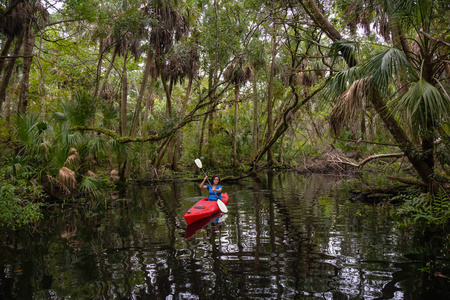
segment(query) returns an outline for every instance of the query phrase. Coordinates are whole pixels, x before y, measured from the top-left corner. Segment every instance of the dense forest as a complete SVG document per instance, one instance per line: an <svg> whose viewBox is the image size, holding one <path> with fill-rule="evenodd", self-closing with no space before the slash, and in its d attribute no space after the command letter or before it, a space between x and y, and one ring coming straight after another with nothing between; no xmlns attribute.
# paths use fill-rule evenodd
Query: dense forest
<svg viewBox="0 0 450 300"><path fill-rule="evenodd" d="M128 180L154 180L187 176L195 171L194 159L201 158L209 168L234 177L245 176L270 168L307 168L312 164L347 170L360 170L371 164L379 174L420 187L428 196L439 195L447 200L450 171L450 3L444 0L283 0L277 1L255 0L149 0L107 1L0 0L0 7L0 177L1 220L14 226L38 219L42 199L95 198L115 183L124 183Z"/></svg>

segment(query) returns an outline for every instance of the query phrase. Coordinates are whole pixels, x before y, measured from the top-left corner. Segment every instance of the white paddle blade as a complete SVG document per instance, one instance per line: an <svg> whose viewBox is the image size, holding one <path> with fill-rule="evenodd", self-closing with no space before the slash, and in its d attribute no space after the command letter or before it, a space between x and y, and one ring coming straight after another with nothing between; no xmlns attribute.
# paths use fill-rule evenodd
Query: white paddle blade
<svg viewBox="0 0 450 300"><path fill-rule="evenodd" d="M227 213L228 211L227 207L221 200L217 200L218 205L220 210L224 213Z"/></svg>
<svg viewBox="0 0 450 300"><path fill-rule="evenodd" d="M202 169L202 163L200 159L195 159L195 164L196 164L198 168Z"/></svg>

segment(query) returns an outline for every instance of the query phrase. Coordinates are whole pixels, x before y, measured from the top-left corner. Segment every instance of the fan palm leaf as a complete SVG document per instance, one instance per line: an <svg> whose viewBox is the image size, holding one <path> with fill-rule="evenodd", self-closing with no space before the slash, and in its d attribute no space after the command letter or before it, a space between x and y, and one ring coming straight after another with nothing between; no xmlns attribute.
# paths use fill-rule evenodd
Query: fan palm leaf
<svg viewBox="0 0 450 300"><path fill-rule="evenodd" d="M351 67L355 66L357 62L356 57L358 48L358 44L352 41L344 40L346 39L340 39L342 40L335 41L332 45L330 49L330 54L335 58L339 57L343 57L344 59L347 63L349 67Z"/></svg>
<svg viewBox="0 0 450 300"><path fill-rule="evenodd" d="M322 99L329 101L333 99L338 99L348 88L350 84L357 80L361 78L361 70L360 66L356 66L350 68L339 71L330 76L324 89L324 96Z"/></svg>
<svg viewBox="0 0 450 300"><path fill-rule="evenodd" d="M402 96L397 98L391 102L393 108L393 112L400 115L404 115L407 119L409 124L419 125L423 128L427 128L430 126L437 126L444 117L449 115L450 109L450 98L445 94L441 92L434 86L426 81L426 80L422 78L418 81L411 85L410 89ZM417 128L417 125L412 127Z"/></svg>
<svg viewBox="0 0 450 300"><path fill-rule="evenodd" d="M74 189L76 188L77 180L76 182L75 172L66 167L64 167L60 169L58 173L58 179L59 183L66 187L69 191Z"/></svg>
<svg viewBox="0 0 450 300"><path fill-rule="evenodd" d="M396 82L400 77L404 76L405 71L410 71L407 73L415 76L415 71L405 55L402 51L394 47L384 50L370 58L367 62L363 64L361 68L366 76L372 76L369 84L371 88L378 90L381 94L388 95L391 84Z"/></svg>
<svg viewBox="0 0 450 300"><path fill-rule="evenodd" d="M89 195L93 197L100 197L102 194L102 188L101 190L102 185L102 181L99 179L93 176L84 176L79 185L80 190L84 193Z"/></svg>

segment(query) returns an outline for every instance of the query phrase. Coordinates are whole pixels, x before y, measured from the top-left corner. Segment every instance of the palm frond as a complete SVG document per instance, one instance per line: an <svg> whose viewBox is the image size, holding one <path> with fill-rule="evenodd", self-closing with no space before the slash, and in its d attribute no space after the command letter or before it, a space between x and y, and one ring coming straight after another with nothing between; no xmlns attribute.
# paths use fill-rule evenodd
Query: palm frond
<svg viewBox="0 0 450 300"><path fill-rule="evenodd" d="M106 141L106 140L100 137L96 137L89 139L86 146L90 153L103 153L107 151L107 150L110 146Z"/></svg>
<svg viewBox="0 0 450 300"><path fill-rule="evenodd" d="M80 157L77 150L74 148L70 148L69 151L68 155L69 155L67 159L66 160L65 165L68 165L73 164L80 159Z"/></svg>
<svg viewBox="0 0 450 300"><path fill-rule="evenodd" d="M99 197L102 195L102 191L101 187L103 182L99 179L95 177L91 176L87 176L82 179L82 180L79 185L81 191L84 193L94 197Z"/></svg>
<svg viewBox="0 0 450 300"><path fill-rule="evenodd" d="M98 178L96 177L98 177L97 174L96 175L93 171L89 170L88 169L87 176L92 177Z"/></svg>
<svg viewBox="0 0 450 300"><path fill-rule="evenodd" d="M389 85L402 76L405 71L410 71L410 74L414 74L413 67L409 62L403 52L394 47L393 48L389 48L375 55L366 63L362 67L364 73L371 76L370 85L373 89L377 90L383 94L387 94L389 89Z"/></svg>
<svg viewBox="0 0 450 300"><path fill-rule="evenodd" d="M367 83L370 77L367 77L362 79L354 81L350 88L345 91L339 98L330 115L330 125L334 133L337 134L340 132L341 127L356 116L361 112L363 105L363 101Z"/></svg>
<svg viewBox="0 0 450 300"><path fill-rule="evenodd" d="M58 175L58 181L69 190L72 190L76 188L76 181L75 172L71 170L66 167L64 167L60 169Z"/></svg>
<svg viewBox="0 0 450 300"><path fill-rule="evenodd" d="M413 84L407 92L403 96L399 97L392 101L393 112L397 114L404 115L412 126L419 124L423 128L427 128L430 126L437 126L444 116L448 116L450 109L450 98L446 95L442 93L435 87L422 78L420 80Z"/></svg>
<svg viewBox="0 0 450 300"><path fill-rule="evenodd" d="M323 99L328 100L338 99L348 88L350 84L351 84L356 80L360 79L361 70L359 66L356 66L351 68L340 71L332 75L328 80L324 90L324 95Z"/></svg>
<svg viewBox="0 0 450 300"><path fill-rule="evenodd" d="M37 154L42 152L43 150L40 146L43 141L40 135L47 127L46 123L40 121L40 117L35 114L31 113L25 116L19 115L15 120L15 134L18 140L25 148L28 153L32 155Z"/></svg>
<svg viewBox="0 0 450 300"><path fill-rule="evenodd" d="M330 54L334 57L342 56L347 63L349 67L352 67L356 65L357 61L356 57L357 55L358 45L356 42L350 41L343 39L336 41L332 44L330 51Z"/></svg>
<svg viewBox="0 0 450 300"><path fill-rule="evenodd" d="M114 139L110 139L108 143L119 158L125 158L129 155L131 154L130 147L127 145L129 144L119 143Z"/></svg>

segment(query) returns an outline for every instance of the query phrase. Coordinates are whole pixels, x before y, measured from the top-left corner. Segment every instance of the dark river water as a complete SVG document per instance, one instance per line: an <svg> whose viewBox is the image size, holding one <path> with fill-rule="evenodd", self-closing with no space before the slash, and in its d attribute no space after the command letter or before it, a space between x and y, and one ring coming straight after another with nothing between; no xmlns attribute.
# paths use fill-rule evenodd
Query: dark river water
<svg viewBox="0 0 450 300"><path fill-rule="evenodd" d="M50 205L44 220L36 228L14 232L1 229L0 268L0 299L450 299L450 235L423 233L422 229L400 224L391 206L362 204L349 201L352 195L346 192L346 179L327 176L305 176L288 173L275 175L268 174L234 183L223 182L224 189L230 194L228 214L215 216L196 226L187 226L183 214L207 192L198 188L199 182L180 182L130 188L125 196L114 195L95 203Z"/></svg>

